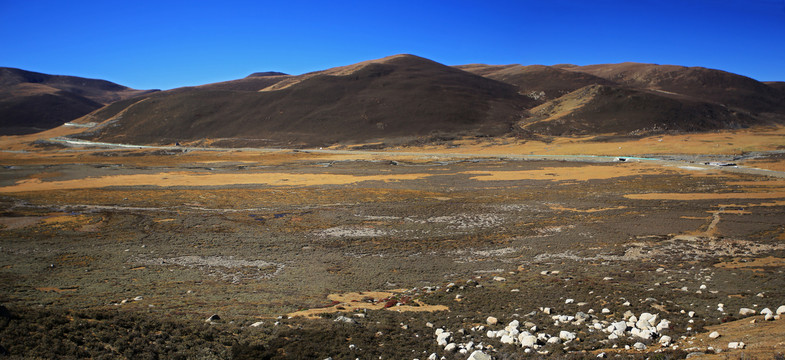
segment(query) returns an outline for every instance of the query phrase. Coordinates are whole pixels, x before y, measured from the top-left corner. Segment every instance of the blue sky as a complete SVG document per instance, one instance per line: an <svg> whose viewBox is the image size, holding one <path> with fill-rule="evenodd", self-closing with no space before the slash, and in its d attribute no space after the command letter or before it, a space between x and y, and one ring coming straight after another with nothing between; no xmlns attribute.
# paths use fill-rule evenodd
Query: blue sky
<svg viewBox="0 0 785 360"><path fill-rule="evenodd" d="M451 65L473 63L506 64L612 63L628 61L708 67L729 71L764 81L773 80L785 81L785 0L654 0L426 1L379 2L375 1L216 1L116 0L88 1L0 0L0 65L40 72L105 79L138 89L164 89L236 79L258 71L277 71L298 74L406 52Z"/></svg>

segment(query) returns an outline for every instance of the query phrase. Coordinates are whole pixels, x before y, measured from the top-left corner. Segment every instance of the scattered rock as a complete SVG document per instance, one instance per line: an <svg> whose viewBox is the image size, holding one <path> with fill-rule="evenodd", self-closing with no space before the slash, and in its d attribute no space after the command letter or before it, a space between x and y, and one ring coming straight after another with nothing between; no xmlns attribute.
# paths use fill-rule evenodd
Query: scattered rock
<svg viewBox="0 0 785 360"><path fill-rule="evenodd" d="M477 350L473 352L472 353L467 360L492 360L492 358L490 355L486 354L479 350Z"/></svg>
<svg viewBox="0 0 785 360"><path fill-rule="evenodd" d="M490 316L486 319L486 323L489 325L494 325L498 323L498 319L496 317Z"/></svg>
<svg viewBox="0 0 785 360"><path fill-rule="evenodd" d="M666 329L669 329L670 327L670 321L669 321L666 319L662 319L656 326L657 331L660 332Z"/></svg>
<svg viewBox="0 0 785 360"><path fill-rule="evenodd" d="M634 349L641 351L646 349L647 348L646 345L640 342L636 342L633 346Z"/></svg>
<svg viewBox="0 0 785 360"><path fill-rule="evenodd" d="M739 311L739 315L744 316L750 316L755 314L756 312L755 310L748 308L741 308Z"/></svg>
<svg viewBox="0 0 785 360"><path fill-rule="evenodd" d="M506 278L500 276L496 276L492 279L495 281L501 282L506 281Z"/></svg>
<svg viewBox="0 0 785 360"><path fill-rule="evenodd" d="M250 325L252 327L258 327L264 324L264 322L263 321L260 321L256 322Z"/></svg>
<svg viewBox="0 0 785 360"><path fill-rule="evenodd" d="M713 332L709 334L709 338L714 339L719 338L721 336L717 331L713 331Z"/></svg>
<svg viewBox="0 0 785 360"><path fill-rule="evenodd" d="M661 346L665 347L669 346L672 341L672 339L670 336L664 335L662 336L661 336L658 342L662 345Z"/></svg>
<svg viewBox="0 0 785 360"><path fill-rule="evenodd" d="M746 345L744 342L729 342L728 347L730 349L744 349Z"/></svg>
<svg viewBox="0 0 785 360"><path fill-rule="evenodd" d="M778 307L775 313L778 315L785 314L785 305L783 305Z"/></svg>
<svg viewBox="0 0 785 360"><path fill-rule="evenodd" d="M349 324L355 324L356 322L355 320L345 316L341 315L334 320L334 322L341 322Z"/></svg>
<svg viewBox="0 0 785 360"><path fill-rule="evenodd" d="M451 339L451 333L446 331L437 335L437 344L440 346L447 346Z"/></svg>
<svg viewBox="0 0 785 360"><path fill-rule="evenodd" d="M772 310L769 308L765 308L759 312L761 313L759 314L764 315L770 314L772 315L774 314Z"/></svg>
<svg viewBox="0 0 785 360"><path fill-rule="evenodd" d="M448 352L453 352L457 349L457 345L454 343L450 343L445 346L444 350Z"/></svg>
<svg viewBox="0 0 785 360"><path fill-rule="evenodd" d="M221 317L219 315L215 314L213 314L204 321L209 322L217 321L221 320Z"/></svg>
<svg viewBox="0 0 785 360"><path fill-rule="evenodd" d="M764 316L764 320L767 321L771 321L775 320L775 316L771 314L767 314Z"/></svg>
<svg viewBox="0 0 785 360"><path fill-rule="evenodd" d="M537 342L537 337L534 336L529 334L521 334L519 337L519 341L522 347L533 347Z"/></svg>
<svg viewBox="0 0 785 360"><path fill-rule="evenodd" d="M560 339L564 341L570 341L575 339L576 338L576 334L572 332L566 331L560 331L559 336Z"/></svg>

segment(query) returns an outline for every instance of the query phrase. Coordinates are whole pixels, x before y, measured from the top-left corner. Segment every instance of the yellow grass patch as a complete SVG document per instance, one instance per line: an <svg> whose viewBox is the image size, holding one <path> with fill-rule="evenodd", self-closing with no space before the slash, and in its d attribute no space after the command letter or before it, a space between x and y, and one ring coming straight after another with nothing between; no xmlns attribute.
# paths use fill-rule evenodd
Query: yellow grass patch
<svg viewBox="0 0 785 360"><path fill-rule="evenodd" d="M550 205L549 208L553 210L560 211L580 212L587 213L599 212L604 211L625 209L627 206L620 206L605 208L597 208L583 209L571 208L555 205Z"/></svg>
<svg viewBox="0 0 785 360"><path fill-rule="evenodd" d="M762 127L740 130L732 130L695 134L653 136L642 138L608 142L596 141L597 136L555 137L548 142L504 138L475 140L469 139L454 141L449 145L429 146L418 148L407 148L406 151L485 154L489 155L525 155L529 154L550 155L592 155L615 156L632 156L652 154L713 154L736 155L749 151L769 151L778 149L785 140L785 125L775 127Z"/></svg>
<svg viewBox="0 0 785 360"><path fill-rule="evenodd" d="M105 176L71 180L45 182L35 178L23 180L14 185L0 188L0 193L97 188L116 186L158 186L162 187L175 186L213 186L236 185L250 185L254 184L278 186L344 185L366 181L382 181L389 182L394 181L415 180L431 176L427 174L374 175L360 176L333 174L264 173L244 174L224 174L181 172L164 172L166 173Z"/></svg>
<svg viewBox="0 0 785 360"><path fill-rule="evenodd" d="M715 200L738 199L776 199L785 198L785 191L779 191L777 192L750 192L728 193L657 193L629 194L623 196L626 198L640 200Z"/></svg>
<svg viewBox="0 0 785 360"><path fill-rule="evenodd" d="M387 302L386 300L396 295L396 292L353 292L341 294L332 294L328 295L328 299L333 301L334 305L328 307L311 309L299 311L287 314L290 317L302 317L313 318L323 314L339 312L351 312L362 309L377 310L386 309L390 311L407 312L424 312L447 311L450 309L443 305L427 305L418 300L411 300L417 305L398 305L386 307Z"/></svg>
<svg viewBox="0 0 785 360"><path fill-rule="evenodd" d="M781 258L770 256L769 257L752 259L746 258L735 258L730 262L723 262L715 264L714 267L729 269L738 269L749 270L762 271L764 267L781 267L785 266L785 258Z"/></svg>
<svg viewBox="0 0 785 360"><path fill-rule="evenodd" d="M586 181L596 179L608 179L627 176L662 174L665 170L660 166L644 164L618 164L614 165L588 165L556 167L550 167L534 170L510 171L474 171L464 172L463 174L477 175L470 179L482 181L505 181L538 180L565 181L565 180Z"/></svg>
<svg viewBox="0 0 785 360"><path fill-rule="evenodd" d="M682 339L679 344L681 348L689 348L699 344L704 348L710 346L716 349L723 349L720 354L703 354L691 357L691 359L727 359L758 358L762 359L771 358L776 354L785 352L785 319L770 321L764 321L762 316L751 317L718 325L706 327L705 332L697 335L693 338ZM745 342L745 349L728 350L728 342ZM711 339L708 335L715 330L722 335L715 339ZM751 323L754 318L755 322Z"/></svg>

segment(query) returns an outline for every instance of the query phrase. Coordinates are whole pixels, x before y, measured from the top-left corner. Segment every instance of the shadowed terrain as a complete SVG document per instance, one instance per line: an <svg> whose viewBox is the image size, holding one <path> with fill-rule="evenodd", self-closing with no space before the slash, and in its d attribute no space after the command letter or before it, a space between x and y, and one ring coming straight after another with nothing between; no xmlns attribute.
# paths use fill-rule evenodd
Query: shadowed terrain
<svg viewBox="0 0 785 360"><path fill-rule="evenodd" d="M114 119L112 125L84 134L85 138L109 142L138 143L166 143L203 139L234 139L255 141L259 144L316 145L387 138L425 136L435 133L477 135L501 135L509 132L511 126L525 114L525 108L535 105L534 100L519 94L513 86L456 69L411 55L401 55L330 70L293 77L276 76L244 78L241 82L282 80L259 92L240 91L232 88L237 82L160 93L124 108L115 107L101 116L114 116L120 111L125 111L121 119Z"/></svg>
<svg viewBox="0 0 785 360"><path fill-rule="evenodd" d="M107 81L68 76L51 75L10 68L0 68L0 135L33 133L59 126L66 122L80 117L107 104L120 100L149 93L152 91L135 90Z"/></svg>

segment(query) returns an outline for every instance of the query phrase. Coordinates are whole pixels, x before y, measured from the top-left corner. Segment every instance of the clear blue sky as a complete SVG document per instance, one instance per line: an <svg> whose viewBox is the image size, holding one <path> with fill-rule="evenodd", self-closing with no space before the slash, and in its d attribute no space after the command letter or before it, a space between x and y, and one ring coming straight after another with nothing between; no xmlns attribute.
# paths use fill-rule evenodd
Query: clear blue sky
<svg viewBox="0 0 785 360"><path fill-rule="evenodd" d="M627 61L709 67L746 75L759 80L785 80L785 0L653 0L427 1L233 1L102 0L98 1L0 0L0 65L40 72L105 79L138 89L164 89L236 79L258 71L277 71L298 74L406 52L451 65L471 63L506 64L611 63Z"/></svg>

